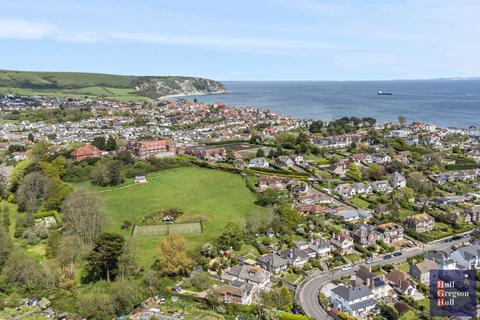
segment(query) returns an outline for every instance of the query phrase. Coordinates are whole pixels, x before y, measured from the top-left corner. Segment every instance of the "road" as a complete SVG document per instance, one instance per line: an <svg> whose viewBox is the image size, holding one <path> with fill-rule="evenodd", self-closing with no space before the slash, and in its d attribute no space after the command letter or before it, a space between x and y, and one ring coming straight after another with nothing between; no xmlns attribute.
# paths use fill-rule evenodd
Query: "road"
<svg viewBox="0 0 480 320"><path fill-rule="evenodd" d="M335 269L325 272L319 272L310 276L303 281L299 286L296 293L296 297L297 301L302 308L305 314L315 319L323 320L328 319L333 319L320 304L318 298L321 288L332 280L351 275L360 267L358 266L365 263L363 261L355 264L350 270ZM444 242L451 237L429 244L420 244L420 246L404 252L402 256L397 257L393 256L389 259L384 259L381 257L374 259L369 265L374 266L388 264L396 264L404 262L409 258L426 252L432 250L442 250L447 249L454 245L460 245L468 239L464 238L450 242Z"/></svg>

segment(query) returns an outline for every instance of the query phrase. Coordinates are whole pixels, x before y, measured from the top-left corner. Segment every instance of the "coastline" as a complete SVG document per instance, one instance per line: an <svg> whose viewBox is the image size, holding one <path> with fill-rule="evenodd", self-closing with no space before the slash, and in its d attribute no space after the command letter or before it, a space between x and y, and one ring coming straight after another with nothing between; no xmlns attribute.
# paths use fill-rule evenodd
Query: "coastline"
<svg viewBox="0 0 480 320"><path fill-rule="evenodd" d="M193 94L183 95L171 95L163 96L159 98L156 99L160 100L165 100L179 98L186 98L194 96L200 96L213 95L217 95L229 93L225 90L224 91L218 92L197 93Z"/></svg>

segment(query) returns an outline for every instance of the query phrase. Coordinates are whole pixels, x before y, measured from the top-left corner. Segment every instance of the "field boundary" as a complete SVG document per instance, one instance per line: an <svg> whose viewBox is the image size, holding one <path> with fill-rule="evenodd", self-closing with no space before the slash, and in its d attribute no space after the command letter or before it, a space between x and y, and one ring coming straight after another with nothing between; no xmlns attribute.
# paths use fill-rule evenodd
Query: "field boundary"
<svg viewBox="0 0 480 320"><path fill-rule="evenodd" d="M155 236L164 236L168 235L172 233L184 234L203 233L203 223L201 220L196 222L183 223L169 224L147 225L143 226L139 225L134 225L132 231L132 237L138 236L142 237Z"/></svg>

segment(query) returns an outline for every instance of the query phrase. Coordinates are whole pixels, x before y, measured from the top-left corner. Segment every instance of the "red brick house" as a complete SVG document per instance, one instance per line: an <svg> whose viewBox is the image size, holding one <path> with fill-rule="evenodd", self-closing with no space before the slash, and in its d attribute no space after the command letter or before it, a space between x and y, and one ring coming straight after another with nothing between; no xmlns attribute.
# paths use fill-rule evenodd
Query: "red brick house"
<svg viewBox="0 0 480 320"><path fill-rule="evenodd" d="M152 156L154 157L173 156L176 152L176 148L175 144L172 140L168 139L161 139L159 140L150 140L140 141L130 147L130 148L137 157L144 159Z"/></svg>
<svg viewBox="0 0 480 320"><path fill-rule="evenodd" d="M90 158L96 158L101 156L101 150L94 146L90 145L85 145L87 146L83 146L76 149L72 152L72 156L73 160L78 161L85 160L83 159Z"/></svg>

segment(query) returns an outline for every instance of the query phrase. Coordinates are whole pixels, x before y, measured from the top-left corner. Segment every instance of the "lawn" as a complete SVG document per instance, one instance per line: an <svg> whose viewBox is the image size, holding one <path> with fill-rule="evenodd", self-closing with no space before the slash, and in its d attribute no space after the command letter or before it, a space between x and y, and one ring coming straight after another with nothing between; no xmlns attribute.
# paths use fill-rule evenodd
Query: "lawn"
<svg viewBox="0 0 480 320"><path fill-rule="evenodd" d="M107 230L130 236L130 231L123 231L120 227L125 220L136 224L148 213L166 208L178 208L187 212L180 218L184 220L193 219L202 219L205 231L201 234L189 234L184 236L187 241L188 250L192 253L198 252L203 243L213 240L221 233L223 228L230 222L237 222L241 223L254 211L264 212L263 208L255 204L256 196L246 186L240 175L215 170L192 167L167 170L151 174L147 176L148 183L125 185L115 188L107 188L99 194L104 198L107 217ZM138 259L142 266L148 266L154 261L155 249L162 237L146 237L136 239L136 248Z"/></svg>
<svg viewBox="0 0 480 320"><path fill-rule="evenodd" d="M368 209L370 203L360 198L356 197L355 197L351 199L350 198L349 202L354 205L361 208L362 209Z"/></svg>
<svg viewBox="0 0 480 320"><path fill-rule="evenodd" d="M395 267L398 267L396 268L407 273L409 272L409 264L408 262L404 262L400 264L399 264Z"/></svg>
<svg viewBox="0 0 480 320"><path fill-rule="evenodd" d="M284 276L281 278L287 281L292 284L295 284L299 282L303 277L301 274L296 274L292 272L288 273Z"/></svg>

